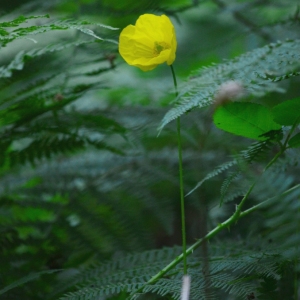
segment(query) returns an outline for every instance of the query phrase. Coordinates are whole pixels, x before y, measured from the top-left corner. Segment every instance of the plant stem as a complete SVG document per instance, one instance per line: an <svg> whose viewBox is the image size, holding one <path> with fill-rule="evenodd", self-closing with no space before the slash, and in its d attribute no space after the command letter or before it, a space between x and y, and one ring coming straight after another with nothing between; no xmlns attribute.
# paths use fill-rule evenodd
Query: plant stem
<svg viewBox="0 0 300 300"><path fill-rule="evenodd" d="M184 272L185 276L187 274L186 243L186 236L185 215L185 207L184 198L183 181L183 177L182 156L182 149L181 134L180 117L178 117L177 120L177 133L178 149L179 169L180 191L181 214L181 218L182 238L182 248L183 258ZM174 85L175 91L175 96L178 97L177 82L175 72L173 66L174 65L170 65L171 68Z"/></svg>
<svg viewBox="0 0 300 300"><path fill-rule="evenodd" d="M240 213L240 218L245 216L262 207L273 200L276 200L274 199L279 198L285 196L290 193L299 188L300 188L300 184L298 184L293 187L287 190L281 194L277 196L275 196L264 201L256 205L255 205L248 209Z"/></svg>
<svg viewBox="0 0 300 300"><path fill-rule="evenodd" d="M182 149L181 142L180 123L180 119L178 116L177 121L177 127L178 147L179 167L180 188L180 193L181 213L181 217L182 237L182 248L183 254L184 272L185 276L187 273L187 269L186 248L186 236L185 215L185 206L184 199L183 182L183 178L182 157Z"/></svg>
<svg viewBox="0 0 300 300"><path fill-rule="evenodd" d="M299 299L298 296L298 278L297 274L298 268L299 263L297 258L295 258L294 263L294 299ZM300 208L298 208L298 212L297 233L299 237L300 229L300 223L299 219L300 215ZM297 253L299 253L299 247L297 244L296 250L297 248Z"/></svg>
<svg viewBox="0 0 300 300"><path fill-rule="evenodd" d="M178 264L182 261L186 264L186 257L199 247L203 242L212 238L219 232L228 227L237 221L241 218L251 213L264 205L268 202L274 199L279 198L286 195L299 188L300 188L300 184L297 185L287 190L281 194L268 199L242 212L242 207L252 191L256 183L255 181L250 187L238 206L236 207L236 211L225 221L217 226L191 246L187 250L185 244L184 251L165 267L155 275L147 282L131 294L135 294L141 292L146 285L149 285L154 283L172 269ZM284 146L284 150L279 151L271 161L267 165L263 173L270 167L275 163L279 156L283 153L286 148ZM175 87L177 88L176 81L175 77L174 82ZM172 71L173 75L174 73L173 69ZM184 204L184 201L181 202Z"/></svg>
<svg viewBox="0 0 300 300"><path fill-rule="evenodd" d="M286 195L299 188L300 188L300 184L295 185L294 187L287 190L281 194L268 199L242 212L242 207L252 191L256 183L256 181L252 184L241 201L236 207L236 211L225 221L217 226L187 249L186 248L185 216L183 184L182 159L182 152L180 128L180 119L178 116L177 121L178 150L179 162L180 188L181 211L182 233L182 253L166 266L151 278L143 285L135 291L131 293L132 296L142 291L146 285L149 285L154 283L161 278L183 260L184 268L184 275L187 275L187 256L191 254L195 250L204 242L212 238L219 232L236 222L241 218L264 206L267 203L275 199ZM265 167L263 173L272 166L285 151L287 148L287 144L296 125L296 124L293 125L281 149ZM171 68L174 84L176 97L178 97L177 82L173 66L171 64Z"/></svg>
<svg viewBox="0 0 300 300"><path fill-rule="evenodd" d="M199 240L186 250L186 255L190 255L195 250L206 240L208 240L215 236L217 233L233 224L239 219L258 209L267 203L278 198L285 196L299 188L300 188L300 184L297 185L287 190L281 194L268 199L242 212L241 211L242 206L250 194L255 184L252 184L247 193L243 198L233 215L213 229L205 236ZM134 294L141 292L146 285L149 285L154 283L172 269L183 260L184 256L183 253L178 256L175 259L159 272L155 275L146 283L136 291L134 291Z"/></svg>
<svg viewBox="0 0 300 300"><path fill-rule="evenodd" d="M177 81L175 73L173 66L174 65L170 65L172 73L173 81L174 83L175 93L176 99L178 96Z"/></svg>

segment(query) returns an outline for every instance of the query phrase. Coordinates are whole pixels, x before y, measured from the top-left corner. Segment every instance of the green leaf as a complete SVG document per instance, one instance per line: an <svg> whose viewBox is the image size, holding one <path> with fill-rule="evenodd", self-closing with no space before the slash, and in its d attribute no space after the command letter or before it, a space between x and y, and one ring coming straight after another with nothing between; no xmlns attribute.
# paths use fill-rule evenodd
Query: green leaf
<svg viewBox="0 0 300 300"><path fill-rule="evenodd" d="M290 139L288 143L291 148L293 148L300 147L300 133L298 133Z"/></svg>
<svg viewBox="0 0 300 300"><path fill-rule="evenodd" d="M213 117L216 127L225 131L238 135L258 140L265 140L269 137L263 135L268 132L274 130L278 130L282 127L273 120L273 116L270 110L266 107L259 104L253 103L231 102L220 107L216 110Z"/></svg>
<svg viewBox="0 0 300 300"><path fill-rule="evenodd" d="M176 101L176 105L166 113L159 127L160 130L178 117L194 109L197 109L211 105L222 84L228 81L235 81L241 84L249 94L255 97L261 97L271 92L284 92L281 86L277 85L269 79L269 74L267 70L272 66L272 77L277 81L283 80L285 76L289 77L291 73L291 67L293 73L298 71L299 67L299 53L300 39L295 40L287 40L284 42L279 41L254 50L227 61L222 64L208 66L204 66L197 71L194 71L189 79L181 88L181 93Z"/></svg>
<svg viewBox="0 0 300 300"><path fill-rule="evenodd" d="M273 107L272 112L274 116L274 121L282 125L291 126L295 124L296 123L300 123L300 97L290 100L286 101L277 105Z"/></svg>

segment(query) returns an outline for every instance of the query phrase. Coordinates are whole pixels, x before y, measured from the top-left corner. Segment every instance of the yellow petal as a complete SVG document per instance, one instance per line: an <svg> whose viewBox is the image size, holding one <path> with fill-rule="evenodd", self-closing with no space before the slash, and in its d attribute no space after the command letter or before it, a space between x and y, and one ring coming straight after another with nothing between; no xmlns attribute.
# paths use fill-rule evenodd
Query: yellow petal
<svg viewBox="0 0 300 300"><path fill-rule="evenodd" d="M153 69L158 65L166 62L170 66L175 60L177 44L175 30L173 25L168 17L164 15L158 16L151 14L144 14L138 18L135 26L130 25L123 29L120 35L119 44L119 51L121 55L128 64L135 66L144 71L148 71Z"/></svg>

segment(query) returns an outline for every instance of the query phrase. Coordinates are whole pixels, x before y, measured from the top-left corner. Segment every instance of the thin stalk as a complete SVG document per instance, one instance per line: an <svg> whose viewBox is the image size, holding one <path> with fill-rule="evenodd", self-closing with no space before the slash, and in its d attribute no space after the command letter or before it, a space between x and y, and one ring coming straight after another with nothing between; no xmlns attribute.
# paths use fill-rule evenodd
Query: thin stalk
<svg viewBox="0 0 300 300"><path fill-rule="evenodd" d="M236 207L236 211L225 221L217 226L191 246L187 249L183 247L187 251L184 251L171 262L151 278L150 280L135 291L131 294L136 294L142 291L145 286L149 285L154 283L161 278L178 264L182 261L186 263L187 256L191 254L195 250L205 241L210 239L216 235L219 232L233 224L237 222L241 218L258 209L273 199L281 197L286 195L299 188L300 188L300 184L299 184L277 196L268 199L242 212L242 207L252 191L256 183L255 181L250 187L238 206ZM267 165L263 173L270 167L275 163L278 158L285 150L281 150ZM176 76L174 80L175 89L177 88L176 81ZM174 74L173 68L171 73Z"/></svg>
<svg viewBox="0 0 300 300"><path fill-rule="evenodd" d="M186 236L185 215L185 205L184 200L183 181L183 177L182 156L182 149L181 140L180 123L180 119L178 116L177 121L177 130L178 148L179 168L180 189L180 193L181 213L181 217L182 237L182 244L183 258L184 270L184 274L187 275L187 268L186 247Z"/></svg>
<svg viewBox="0 0 300 300"><path fill-rule="evenodd" d="M175 93L176 99L178 96L177 81L175 73L173 66L174 65L170 65L172 73L173 81L174 83Z"/></svg>
<svg viewBox="0 0 300 300"><path fill-rule="evenodd" d="M300 188L300 184L297 185L287 190L281 194L270 198L242 212L241 209L246 200L250 194L254 186L254 183L249 189L247 193L243 198L239 205L238 205L234 214L225 221L210 231L207 235L200 239L190 247L186 251L186 255L190 255L195 250L206 240L208 240L215 236L219 232L233 224L239 219L258 209L267 203L278 198L285 196L297 189ZM141 286L138 290L133 292L135 294L141 292L146 285L152 284L162 277L171 270L182 261L183 261L184 257L183 253L178 256L170 263L164 268L150 279L145 285Z"/></svg>
<svg viewBox="0 0 300 300"><path fill-rule="evenodd" d="M240 213L240 217L243 217L262 207L267 204L267 203L272 201L278 198L285 196L290 193L299 188L300 188L300 184L298 184L293 187L287 190L281 194L277 196L275 196L264 201L256 205L255 205L248 209Z"/></svg>
<svg viewBox="0 0 300 300"><path fill-rule="evenodd" d="M182 151L181 132L180 117L178 117L177 120L177 131L178 151L179 169L180 191L181 215L182 240L183 266L184 264L184 274L187 275L187 264L186 245L186 236L185 215L185 206L184 199L183 180L183 176L182 155ZM177 81L173 65L170 65L171 68L174 86L175 90L175 95L177 99L178 96Z"/></svg>
<svg viewBox="0 0 300 300"><path fill-rule="evenodd" d="M294 299L299 299L298 296L298 278L297 274L298 268L298 258L295 258L294 263ZM299 220L300 214L300 209L298 209L298 217L297 232L298 236L300 232L300 224ZM297 253L299 253L299 247L297 244L296 250L297 248Z"/></svg>

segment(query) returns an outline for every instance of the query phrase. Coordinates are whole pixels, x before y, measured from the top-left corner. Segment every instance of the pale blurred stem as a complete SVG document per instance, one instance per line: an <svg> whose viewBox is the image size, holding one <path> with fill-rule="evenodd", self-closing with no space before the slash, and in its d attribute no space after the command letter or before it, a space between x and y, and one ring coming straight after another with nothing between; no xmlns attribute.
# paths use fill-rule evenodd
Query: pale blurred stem
<svg viewBox="0 0 300 300"><path fill-rule="evenodd" d="M298 258L295 258L294 263L294 299L299 299L298 296L298 279L297 275L298 265ZM300 229L300 209L298 209L298 216L297 221L298 219L297 228L297 234L299 237ZM298 253L299 250L299 246L296 247Z"/></svg>
<svg viewBox="0 0 300 300"><path fill-rule="evenodd" d="M180 117L178 117L177 120L177 131L178 149L179 169L180 191L181 214L181 218L182 238L182 248L183 258L184 272L185 276L187 274L186 243L186 238L185 217L185 207L184 198L183 181L183 177L182 156L182 149L181 134ZM176 98L178 97L177 82L175 72L173 66L173 65L169 66L171 67L172 74L175 90L175 94Z"/></svg>

